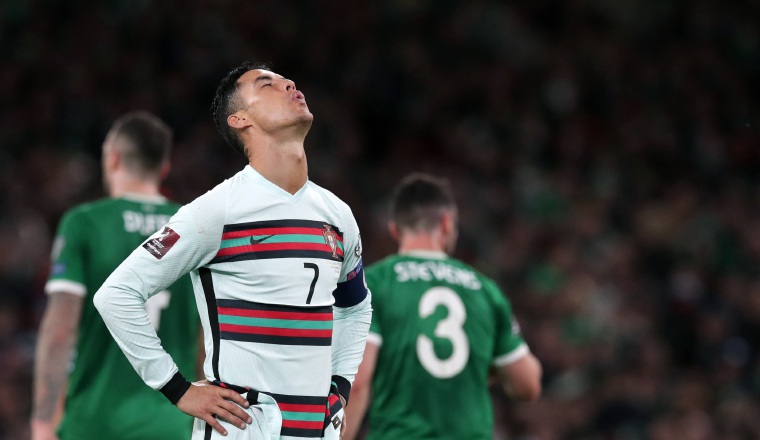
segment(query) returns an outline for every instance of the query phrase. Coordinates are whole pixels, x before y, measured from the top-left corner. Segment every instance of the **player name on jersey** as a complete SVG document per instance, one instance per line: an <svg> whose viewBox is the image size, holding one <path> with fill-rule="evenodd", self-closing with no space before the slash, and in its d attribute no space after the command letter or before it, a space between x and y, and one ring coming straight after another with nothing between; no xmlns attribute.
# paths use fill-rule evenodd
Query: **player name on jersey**
<svg viewBox="0 0 760 440"><path fill-rule="evenodd" d="M130 210L124 210L122 213L124 224L124 230L127 232L138 232L145 236L151 235L164 225L168 223L171 217L170 215L162 214L147 213Z"/></svg>
<svg viewBox="0 0 760 440"><path fill-rule="evenodd" d="M409 261L395 263L394 268L398 282L405 282L421 280L426 281L436 280L447 282L451 284L460 285L468 289L476 290L481 288L481 283L474 272L454 266L448 264L444 262L434 261L425 261L421 262Z"/></svg>

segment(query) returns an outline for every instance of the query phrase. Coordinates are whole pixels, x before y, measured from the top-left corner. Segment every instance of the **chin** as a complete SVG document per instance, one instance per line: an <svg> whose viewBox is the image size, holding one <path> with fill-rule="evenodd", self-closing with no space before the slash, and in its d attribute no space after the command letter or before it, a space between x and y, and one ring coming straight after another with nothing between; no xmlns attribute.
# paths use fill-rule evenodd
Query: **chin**
<svg viewBox="0 0 760 440"><path fill-rule="evenodd" d="M312 114L308 111L304 113L299 115L298 115L297 119L298 123L303 124L309 127L310 127L312 123L314 118Z"/></svg>
<svg viewBox="0 0 760 440"><path fill-rule="evenodd" d="M309 122L313 121L314 117L312 113L307 109L306 111L299 116L305 120L308 120Z"/></svg>

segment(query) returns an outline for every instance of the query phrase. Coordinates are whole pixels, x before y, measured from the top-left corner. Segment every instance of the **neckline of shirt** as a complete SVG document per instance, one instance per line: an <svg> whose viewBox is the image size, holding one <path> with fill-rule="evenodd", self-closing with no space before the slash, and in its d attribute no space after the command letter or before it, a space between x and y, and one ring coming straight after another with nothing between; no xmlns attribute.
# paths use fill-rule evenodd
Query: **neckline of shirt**
<svg viewBox="0 0 760 440"><path fill-rule="evenodd" d="M303 195L310 182L307 177L306 183L294 194L291 194L287 191L267 179L257 171L248 163L243 171L244 175L252 179L253 181L269 191L273 195L293 203L297 202Z"/></svg>
<svg viewBox="0 0 760 440"><path fill-rule="evenodd" d="M398 253L404 256L408 256L421 258L438 259L445 259L449 257L445 252L441 251L427 250L410 250L408 251Z"/></svg>
<svg viewBox="0 0 760 440"><path fill-rule="evenodd" d="M138 202L157 203L163 203L167 201L165 197L161 195L152 195L136 193L123 193L119 198L126 200Z"/></svg>

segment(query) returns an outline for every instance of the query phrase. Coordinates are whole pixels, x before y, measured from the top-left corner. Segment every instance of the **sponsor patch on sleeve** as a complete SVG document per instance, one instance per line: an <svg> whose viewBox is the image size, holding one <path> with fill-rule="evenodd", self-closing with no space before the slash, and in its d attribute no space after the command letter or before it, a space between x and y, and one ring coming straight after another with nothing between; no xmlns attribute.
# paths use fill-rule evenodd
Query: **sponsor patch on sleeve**
<svg viewBox="0 0 760 440"><path fill-rule="evenodd" d="M56 261L60 256L65 246L66 241L64 236L58 235L55 239L53 245L51 253L51 260Z"/></svg>
<svg viewBox="0 0 760 440"><path fill-rule="evenodd" d="M517 320L513 314L512 319L512 323L511 330L512 334L516 335L520 335L521 333L521 328Z"/></svg>
<svg viewBox="0 0 760 440"><path fill-rule="evenodd" d="M51 268L51 275L54 276L63 274L66 270L66 265L67 264L58 262L59 263L54 263Z"/></svg>
<svg viewBox="0 0 760 440"><path fill-rule="evenodd" d="M180 238L180 235L166 225L161 232L157 235L148 239L143 245L144 248L159 260L163 258Z"/></svg>
<svg viewBox="0 0 760 440"><path fill-rule="evenodd" d="M347 281L354 279L360 272L362 270L363 266L362 260L360 259L356 267L352 271L347 274Z"/></svg>

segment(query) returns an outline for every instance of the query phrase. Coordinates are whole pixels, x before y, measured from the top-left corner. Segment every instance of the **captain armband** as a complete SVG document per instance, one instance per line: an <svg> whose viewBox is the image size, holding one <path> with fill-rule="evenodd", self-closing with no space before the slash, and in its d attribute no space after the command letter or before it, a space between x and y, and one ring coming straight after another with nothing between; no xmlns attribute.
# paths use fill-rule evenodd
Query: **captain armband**
<svg viewBox="0 0 760 440"><path fill-rule="evenodd" d="M334 306L343 308L355 306L363 301L367 297L368 291L364 277L364 272L362 260L360 259L356 266L352 271L348 273L346 281L339 283L333 293L335 301Z"/></svg>

